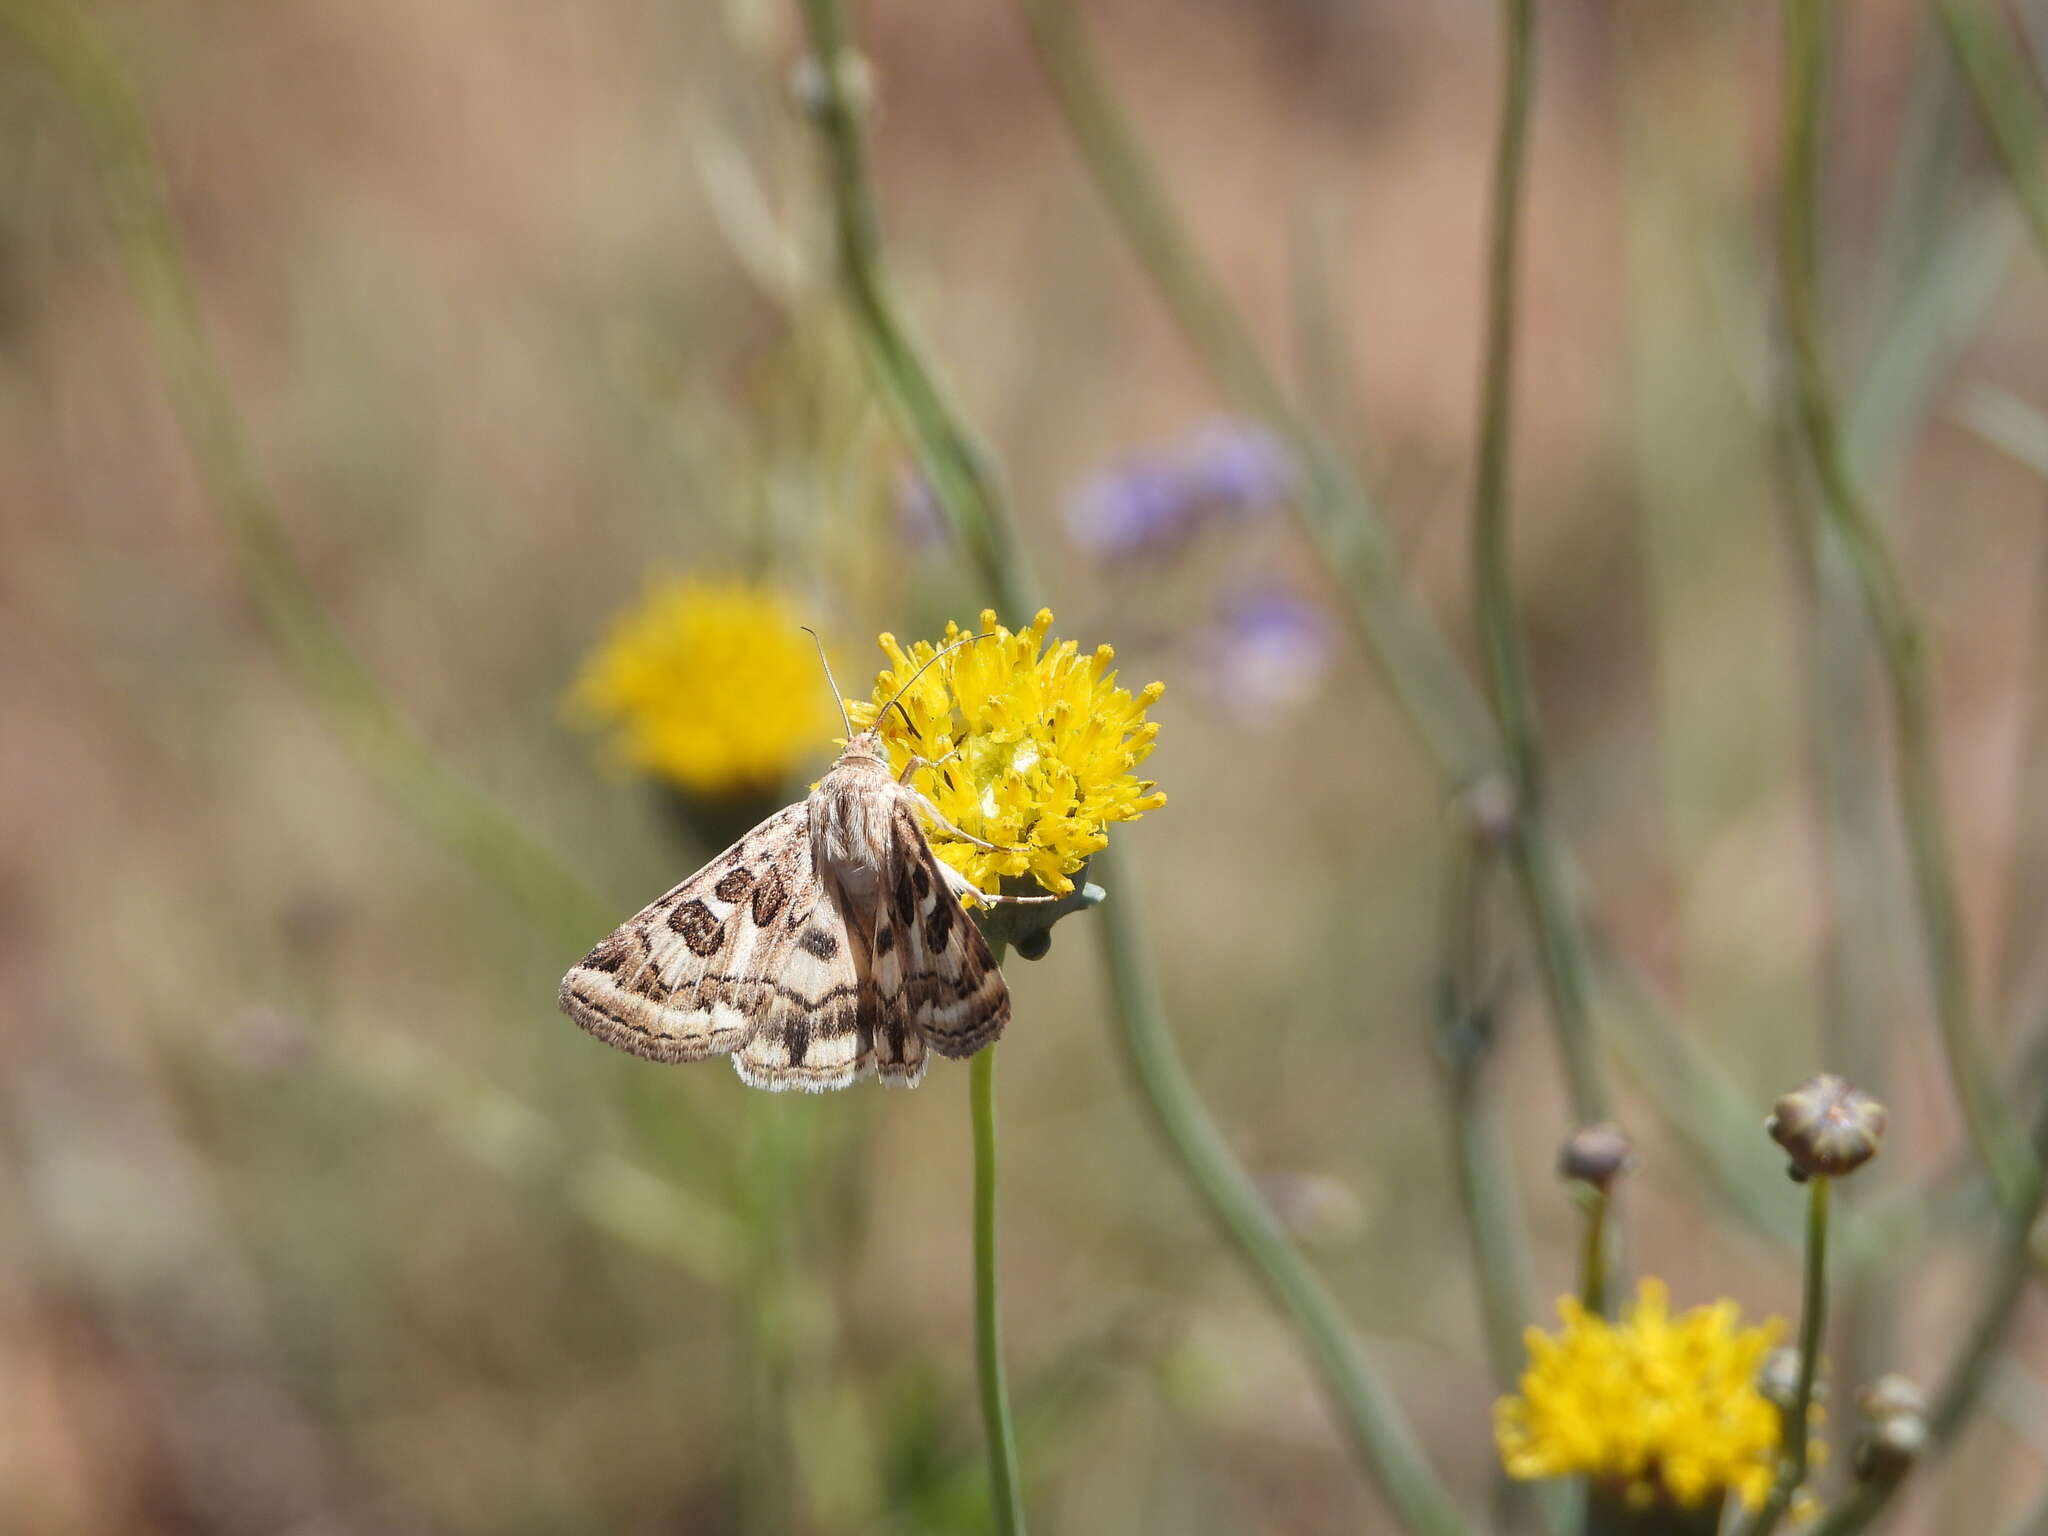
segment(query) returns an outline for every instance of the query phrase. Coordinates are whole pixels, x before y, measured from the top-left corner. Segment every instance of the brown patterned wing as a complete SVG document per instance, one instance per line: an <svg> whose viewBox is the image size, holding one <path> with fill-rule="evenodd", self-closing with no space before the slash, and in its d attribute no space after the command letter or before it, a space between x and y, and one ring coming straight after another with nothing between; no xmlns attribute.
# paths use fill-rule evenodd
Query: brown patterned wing
<svg viewBox="0 0 2048 1536"><path fill-rule="evenodd" d="M1010 1016L1008 988L982 933L965 912L927 840L911 803L905 800L891 814L891 849L876 913L873 952L875 1062L877 1074L890 1079L890 1064L899 1063L898 1080L913 1081L922 1067L923 1050L910 1044L912 1037L942 1055L965 1059L999 1037ZM904 1045L895 1047L899 1029Z"/></svg>

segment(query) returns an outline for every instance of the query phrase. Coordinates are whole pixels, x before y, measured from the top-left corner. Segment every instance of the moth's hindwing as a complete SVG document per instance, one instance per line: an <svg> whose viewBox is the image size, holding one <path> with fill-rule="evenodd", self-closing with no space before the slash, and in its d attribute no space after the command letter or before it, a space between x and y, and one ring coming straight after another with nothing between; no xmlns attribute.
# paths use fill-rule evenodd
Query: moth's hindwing
<svg viewBox="0 0 2048 1536"><path fill-rule="evenodd" d="M876 1068L884 1076L884 1047L893 1043L895 1024L942 1055L964 1059L999 1037L1010 1016L1009 992L984 935L967 914L921 828L913 802L906 797L895 806L890 822L890 849L878 902L873 946L876 987Z"/></svg>

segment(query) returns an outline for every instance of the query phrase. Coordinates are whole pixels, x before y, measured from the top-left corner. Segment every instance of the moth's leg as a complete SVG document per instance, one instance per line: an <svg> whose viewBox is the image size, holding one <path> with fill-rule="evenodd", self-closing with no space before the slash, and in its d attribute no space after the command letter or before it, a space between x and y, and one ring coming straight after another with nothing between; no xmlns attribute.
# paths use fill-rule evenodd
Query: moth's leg
<svg viewBox="0 0 2048 1536"><path fill-rule="evenodd" d="M954 837L987 851L1014 851L988 842L965 832L952 824L938 809L932 801L915 788L905 785L926 814L937 827Z"/></svg>
<svg viewBox="0 0 2048 1536"><path fill-rule="evenodd" d="M912 775L921 768L938 768L952 761L960 755L962 748L958 747L936 759L927 759L913 752L897 779L898 784L908 785Z"/></svg>
<svg viewBox="0 0 2048 1536"><path fill-rule="evenodd" d="M956 898L971 897L977 904L989 906L1013 904L1027 904L1050 903L1065 899L1054 895L1020 896L985 892L971 882L966 876L942 859L937 859L937 864L942 878Z"/></svg>

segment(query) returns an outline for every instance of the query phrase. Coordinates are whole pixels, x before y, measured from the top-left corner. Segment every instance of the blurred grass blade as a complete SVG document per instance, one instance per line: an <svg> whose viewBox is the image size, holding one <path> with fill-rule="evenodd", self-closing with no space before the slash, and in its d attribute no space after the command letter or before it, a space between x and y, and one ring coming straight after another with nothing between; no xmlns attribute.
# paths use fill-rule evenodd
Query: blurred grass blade
<svg viewBox="0 0 2048 1536"><path fill-rule="evenodd" d="M80 116L124 269L147 329L177 422L193 457L210 508L233 554L240 577L294 684L398 810L479 871L551 931L582 936L603 931L609 909L515 817L430 750L359 657L324 605L294 554L208 331L140 107L115 61L73 7L51 0L0 0L0 22L28 45L62 87Z"/></svg>

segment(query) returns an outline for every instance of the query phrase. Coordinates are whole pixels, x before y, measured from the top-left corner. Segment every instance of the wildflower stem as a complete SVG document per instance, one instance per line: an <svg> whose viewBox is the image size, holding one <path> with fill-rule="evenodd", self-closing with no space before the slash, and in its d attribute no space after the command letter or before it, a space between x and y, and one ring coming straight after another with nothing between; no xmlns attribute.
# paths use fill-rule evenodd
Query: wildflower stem
<svg viewBox="0 0 2048 1536"><path fill-rule="evenodd" d="M1000 1536L1020 1536L1025 1529L1018 1458L1001 1341L997 1228L997 1139L995 1097L995 1045L989 1045L970 1061L969 1086L974 1148L974 1252L976 1353L995 1527Z"/></svg>
<svg viewBox="0 0 2048 1536"><path fill-rule="evenodd" d="M1182 221L1162 178L1109 83L1073 0L1018 0L1019 8L1077 148L1114 218L1174 320L1223 395L1300 450L1310 471L1302 509L1325 560L1345 593L1350 614L1437 769L1454 790L1467 788L1500 768L1500 747L1489 712L1439 626L1408 589L1377 506L1330 444L1301 423ZM1686 1146L1715 1173L1715 1185L1736 1213L1776 1242L1788 1240L1773 1203L1751 1197L1757 1182L1742 1153L1753 1127L1747 1097L1681 1031L1641 975L1620 959L1613 970L1641 1003L1611 1041L1635 1077L1660 1085L1652 1099L1681 1130Z"/></svg>
<svg viewBox="0 0 2048 1536"><path fill-rule="evenodd" d="M549 925L580 934L601 930L610 908L502 806L428 748L350 644L292 550L274 493L262 474L243 419L207 326L140 105L119 66L76 8L44 0L0 0L0 21L40 59L78 113L127 280L145 327L174 417L247 594L291 681L392 805Z"/></svg>
<svg viewBox="0 0 2048 1536"><path fill-rule="evenodd" d="M1349 600L1347 610L1405 712L1455 786L1469 785L1492 768L1498 752L1487 714L1453 648L1409 590L1382 513L1335 447L1292 402L1205 261L1104 74L1074 0L1018 0L1023 21L1085 163L1158 293L1222 395L1236 408L1258 418L1296 453L1305 469L1301 511L1308 533Z"/></svg>
<svg viewBox="0 0 2048 1536"><path fill-rule="evenodd" d="M1128 1065L1163 1134L1223 1232L1294 1322L1306 1353L1357 1454L1405 1529L1420 1536L1449 1536L1470 1531L1467 1522L1425 1459L1392 1393L1368 1361L1337 1306L1236 1160L1195 1091L1174 1044L1135 922L1134 874L1112 845L1095 855L1091 868L1115 896L1101 908L1105 955Z"/></svg>
<svg viewBox="0 0 2048 1536"><path fill-rule="evenodd" d="M2033 1228L2048 1203L2048 1177L2042 1176L2040 1155L2048 1149L2048 1102L2036 1109L2033 1130L2034 1163L2019 1206L2007 1211L2000 1248L1986 1277L1974 1313L1933 1393L1927 1415L1930 1457L1948 1445L1976 1406L2034 1269ZM1850 1536L1864 1529L1885 1510L1904 1478L1894 1476L1866 1484L1814 1526L1806 1536Z"/></svg>
<svg viewBox="0 0 2048 1536"><path fill-rule="evenodd" d="M1534 91L1534 0L1501 0L1504 31L1501 112L1495 147L1487 273L1487 315L1481 391L1481 413L1471 555L1486 672L1507 765L1518 798L1512 860L1540 953L1545 986L1577 1122L1588 1125L1606 1118L1608 1098L1596 1051L1585 940L1546 815L1537 708L1516 612L1509 542L1509 464L1513 419L1513 373L1517 334L1516 287L1526 176L1529 119Z"/></svg>
<svg viewBox="0 0 2048 1536"><path fill-rule="evenodd" d="M849 90L847 65L853 54L840 0L801 0L818 82L815 96L807 103L824 149L842 287L853 310L861 343L880 391L910 441L942 511L985 582L997 593L1013 621L1029 612L1022 598L1031 586L1023 552L1001 510L1001 498L986 456L947 396L901 318L886 283L880 233L858 107Z"/></svg>
<svg viewBox="0 0 2048 1536"><path fill-rule="evenodd" d="M1820 506L1854 573L1892 700L1898 802L1943 1050L1966 1123L2005 1208L2016 1209L2032 1176L2033 1157L2018 1118L1997 1086L1976 1035L1973 994L1945 811L1928 680L1928 647L1888 549L1849 472L1821 352L1818 319L1817 227L1820 156L1824 0L1784 0L1784 123L1778 217L1784 323L1793 365L1798 424L1818 485Z"/></svg>
<svg viewBox="0 0 2048 1536"><path fill-rule="evenodd" d="M1956 60L2005 168L2013 191L2037 249L2048 257L2048 172L2043 172L2042 145L2048 134L2048 117L2024 68L2025 52L2012 37L2002 16L1982 0L1938 0L1935 9Z"/></svg>
<svg viewBox="0 0 2048 1536"><path fill-rule="evenodd" d="M1607 1310L1608 1274L1610 1265L1607 1239L1611 1194L1605 1189L1590 1185L1585 1191L1585 1230L1582 1241L1580 1287L1581 1301L1588 1312L1596 1316L1605 1316Z"/></svg>
<svg viewBox="0 0 2048 1536"><path fill-rule="evenodd" d="M1795 1494L1806 1479L1810 1457L1810 1422L1819 1358L1825 1335L1826 1311L1826 1258L1832 1178L1820 1174L1808 1180L1809 1198L1798 1371L1792 1402L1783 1412L1783 1438L1778 1475L1765 1502L1743 1536L1770 1536L1788 1509Z"/></svg>

